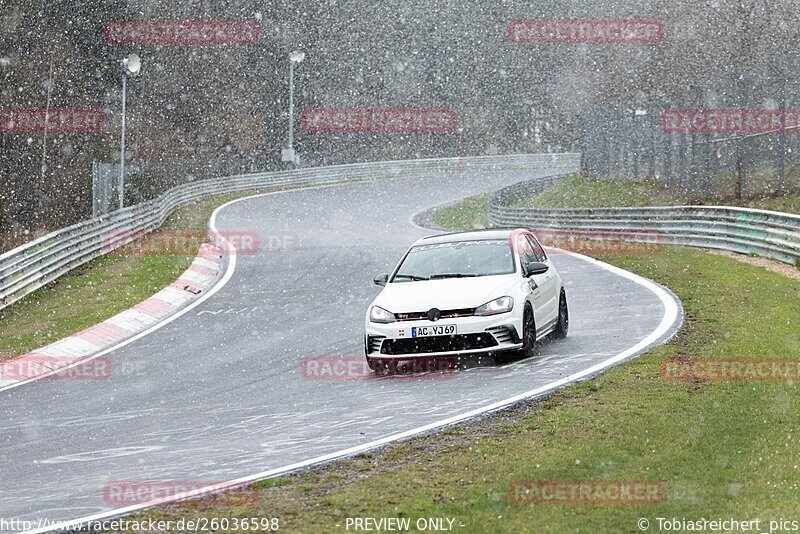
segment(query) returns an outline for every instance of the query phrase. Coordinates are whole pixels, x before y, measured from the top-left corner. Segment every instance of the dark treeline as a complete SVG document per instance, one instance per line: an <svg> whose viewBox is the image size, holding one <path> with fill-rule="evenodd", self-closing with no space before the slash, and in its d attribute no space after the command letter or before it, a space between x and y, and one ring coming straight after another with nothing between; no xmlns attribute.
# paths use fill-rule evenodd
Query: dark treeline
<svg viewBox="0 0 800 534"><path fill-rule="evenodd" d="M662 101L684 94L691 85L712 85L787 54L798 35L798 1L771 5L755 0L735 2L671 0L619 1L613 3L549 0L533 4L522 0L427 1L419 0L306 0L154 1L0 0L0 108L99 108L103 113L102 131L88 134L0 133L0 250L86 217L91 213L91 162L118 162L121 78L119 60L134 51L143 59L142 74L128 83L128 162L139 162L188 162L213 173L281 169L280 150L287 140L288 52L305 50L306 60L296 68L296 110L314 107L450 108L457 114L456 130L448 133L310 133L297 127L295 145L304 166L372 160L580 149L580 113L611 102L643 100ZM212 19L257 21L261 29L257 43L225 46L159 45L108 45L103 38L104 22L131 19ZM507 31L510 20L534 18L633 18L663 20L666 38L659 44L539 44L511 42ZM169 176L172 184L183 176Z"/></svg>

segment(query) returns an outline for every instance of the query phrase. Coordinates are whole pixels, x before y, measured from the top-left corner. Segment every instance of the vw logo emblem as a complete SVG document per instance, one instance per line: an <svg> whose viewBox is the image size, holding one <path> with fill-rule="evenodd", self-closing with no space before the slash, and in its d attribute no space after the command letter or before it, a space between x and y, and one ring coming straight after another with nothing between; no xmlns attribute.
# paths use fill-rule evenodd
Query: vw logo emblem
<svg viewBox="0 0 800 534"><path fill-rule="evenodd" d="M436 308L431 308L427 313L427 318L431 321L437 321L441 318L441 314L440 310Z"/></svg>

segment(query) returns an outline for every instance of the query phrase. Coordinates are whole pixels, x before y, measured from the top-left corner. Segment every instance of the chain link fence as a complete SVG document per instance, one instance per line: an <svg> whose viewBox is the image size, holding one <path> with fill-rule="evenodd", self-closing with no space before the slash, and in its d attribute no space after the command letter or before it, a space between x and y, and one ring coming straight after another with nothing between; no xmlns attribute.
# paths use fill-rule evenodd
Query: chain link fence
<svg viewBox="0 0 800 534"><path fill-rule="evenodd" d="M70 195L54 186L39 194L32 193L15 201L0 188L0 252L6 251L56 229L93 217L101 216L118 209L119 164L94 161L88 169L66 169L74 175L70 181L84 184ZM142 203L157 197L176 186L210 178L256 172L277 170L281 165L267 154L244 155L224 153L212 158L178 158L153 161L129 161L126 165L124 206L129 206ZM9 184L1 184L8 189Z"/></svg>
<svg viewBox="0 0 800 534"><path fill-rule="evenodd" d="M800 190L800 85L788 76L788 69L772 63L749 77L734 75L720 83L687 87L683 97L668 101L653 101L643 98L601 106L581 114L581 151L583 155L582 171L588 176L595 178L628 179L650 177L679 197L691 201L733 198L761 198Z"/></svg>
<svg viewBox="0 0 800 534"><path fill-rule="evenodd" d="M126 164L124 186L124 205L129 206L150 200L177 186L199 180L222 176L253 172L265 169L272 170L278 167L277 163L265 162L266 158L251 158L243 157L220 157L208 160L180 159L171 159L158 161L130 162ZM119 163L110 163L92 162L92 182L93 186L92 217L103 215L119 208L118 190L120 167Z"/></svg>

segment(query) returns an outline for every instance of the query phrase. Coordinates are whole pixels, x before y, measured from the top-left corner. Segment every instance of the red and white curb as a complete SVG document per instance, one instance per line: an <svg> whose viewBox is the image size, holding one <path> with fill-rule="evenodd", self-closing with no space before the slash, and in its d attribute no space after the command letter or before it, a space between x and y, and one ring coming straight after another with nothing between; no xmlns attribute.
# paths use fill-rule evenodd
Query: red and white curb
<svg viewBox="0 0 800 534"><path fill-rule="evenodd" d="M93 356L152 327L180 310L216 284L221 271L223 250L210 244L203 244L189 268L175 282L137 305L85 330L0 364L0 389L47 376L55 378L62 377L107 378L111 365L94 365L89 369L69 373L65 369L72 368L83 360L89 361ZM92 375L92 373L105 373L105 376Z"/></svg>

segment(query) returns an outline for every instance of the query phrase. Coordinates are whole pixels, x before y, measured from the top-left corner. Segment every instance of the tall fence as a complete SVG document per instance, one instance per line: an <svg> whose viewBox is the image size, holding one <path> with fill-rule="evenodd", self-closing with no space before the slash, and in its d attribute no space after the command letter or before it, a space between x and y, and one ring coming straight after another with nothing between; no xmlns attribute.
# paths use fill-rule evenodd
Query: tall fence
<svg viewBox="0 0 800 534"><path fill-rule="evenodd" d="M233 173L241 169L242 163L232 165L230 161L206 161L200 162L189 159L173 159L160 161L128 162L125 167L125 178L123 182L124 195L123 206L129 206L150 200L179 185L194 181ZM103 216L119 207L120 164L96 162L92 162L92 217Z"/></svg>
<svg viewBox="0 0 800 534"><path fill-rule="evenodd" d="M101 215L118 207L117 186L119 179L119 165L115 163L103 163L87 161L63 168L49 169L55 174L44 177L37 175L23 177L23 171L15 170L0 183L0 253L66 225L76 223L87 218ZM215 177L279 169L278 164L266 155L247 155L222 153L214 157L198 158L180 158L145 161L138 160L126 163L125 198L124 205L129 206L150 200L181 184Z"/></svg>
<svg viewBox="0 0 800 534"><path fill-rule="evenodd" d="M712 198L754 198L800 190L800 108L800 85L788 75L786 68L771 64L747 76L736 75L713 84L689 86L681 97L668 101L649 101L644 98L601 106L581 114L581 149L583 156L583 170L588 176L617 179L651 177L686 200L704 200Z"/></svg>
<svg viewBox="0 0 800 534"><path fill-rule="evenodd" d="M174 188L154 199L61 229L0 255L0 310L75 268L109 251L108 234L121 235L137 234L155 229L178 207L197 199L218 194L272 187L296 187L428 175L438 173L454 173L471 171L494 172L510 172L541 169L550 169L555 173L578 170L580 155L568 153L427 159L368 163L240 175L189 182Z"/></svg>

